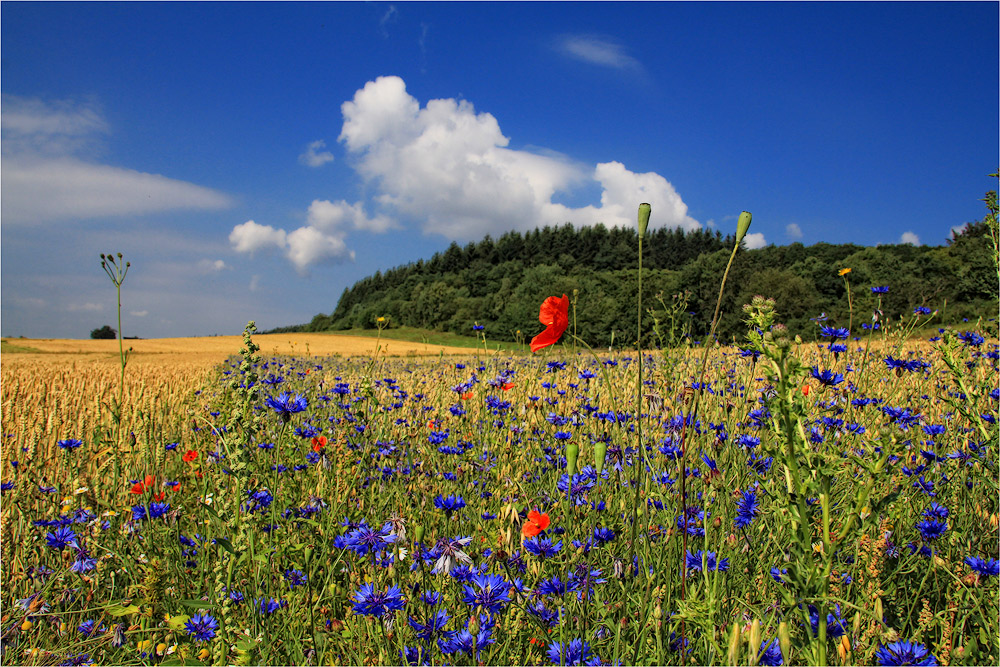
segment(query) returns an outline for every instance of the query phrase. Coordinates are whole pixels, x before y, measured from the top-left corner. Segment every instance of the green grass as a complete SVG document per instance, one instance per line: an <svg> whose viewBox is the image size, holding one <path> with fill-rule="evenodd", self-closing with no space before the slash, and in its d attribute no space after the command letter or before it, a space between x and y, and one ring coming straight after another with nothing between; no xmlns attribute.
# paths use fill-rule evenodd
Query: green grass
<svg viewBox="0 0 1000 667"><path fill-rule="evenodd" d="M377 329L359 329L335 330L320 332L335 335L344 335L361 336L374 338L379 336L383 339L467 348L483 348L483 341L477 337L410 327L397 327L399 328L383 329L380 335ZM527 351L527 346L505 341L492 341L487 339L486 344L489 351L501 350L514 352Z"/></svg>
<svg viewBox="0 0 1000 667"><path fill-rule="evenodd" d="M12 343L7 339L0 339L0 354L32 353L42 353L41 350L31 347L19 345Z"/></svg>

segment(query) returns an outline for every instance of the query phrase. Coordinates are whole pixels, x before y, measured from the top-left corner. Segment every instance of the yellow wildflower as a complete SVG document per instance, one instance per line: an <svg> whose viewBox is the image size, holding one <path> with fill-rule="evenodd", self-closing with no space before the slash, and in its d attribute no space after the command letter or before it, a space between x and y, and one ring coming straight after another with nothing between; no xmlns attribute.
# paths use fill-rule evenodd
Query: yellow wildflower
<svg viewBox="0 0 1000 667"><path fill-rule="evenodd" d="M839 276L843 276L851 272L851 268L843 268L839 270Z"/></svg>

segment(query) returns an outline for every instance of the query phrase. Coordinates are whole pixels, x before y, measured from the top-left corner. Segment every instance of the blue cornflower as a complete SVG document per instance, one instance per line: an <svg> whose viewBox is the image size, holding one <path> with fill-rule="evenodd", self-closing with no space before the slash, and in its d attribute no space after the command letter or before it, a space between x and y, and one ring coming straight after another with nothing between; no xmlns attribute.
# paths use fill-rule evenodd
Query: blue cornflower
<svg viewBox="0 0 1000 667"><path fill-rule="evenodd" d="M596 527L593 532L593 536L596 546L601 546L614 540L616 536L612 530L605 527Z"/></svg>
<svg viewBox="0 0 1000 667"><path fill-rule="evenodd" d="M553 545L551 539L538 537L525 540L523 545L527 551L543 559L552 557L562 549L562 540Z"/></svg>
<svg viewBox="0 0 1000 667"><path fill-rule="evenodd" d="M558 612L555 610L551 610L545 607L544 602L540 600L535 600L528 603L526 609L531 614L548 626L553 627L557 625L558 621Z"/></svg>
<svg viewBox="0 0 1000 667"><path fill-rule="evenodd" d="M208 641L215 637L219 626L217 620L209 614L196 614L189 619L185 624L185 628L189 636L193 637L194 641Z"/></svg>
<svg viewBox="0 0 1000 667"><path fill-rule="evenodd" d="M307 406L307 402L305 397L297 395L293 398L287 393L281 393L277 398L273 397L269 397L265 400L265 404L272 409L279 415L283 422L288 422L291 418L291 414L301 412L305 410Z"/></svg>
<svg viewBox="0 0 1000 667"><path fill-rule="evenodd" d="M476 608L491 615L499 614L511 600L509 596L511 585L502 575L484 573L475 575L469 580L472 586L464 586L464 602L471 607Z"/></svg>
<svg viewBox="0 0 1000 667"><path fill-rule="evenodd" d="M57 443L59 447L67 450L71 450L79 447L84 443L78 439L65 439L63 440L59 440Z"/></svg>
<svg viewBox="0 0 1000 667"><path fill-rule="evenodd" d="M449 654L459 652L472 656L475 649L475 661L479 663L482 649L496 641L492 634L496 622L488 617L480 616L478 620L478 631L474 634L468 629L468 625L446 641L440 639L438 644L442 653Z"/></svg>
<svg viewBox="0 0 1000 667"><path fill-rule="evenodd" d="M348 533L345 540L346 547L360 555L382 551L389 544L394 543L398 537L392 533L392 525L389 521L380 529L375 529L368 526L363 520L356 529Z"/></svg>
<svg viewBox="0 0 1000 667"><path fill-rule="evenodd" d="M372 583L362 583L360 590L355 593L354 599L356 603L353 608L354 613L379 617L391 612L403 609L405 604L400 587L392 585L385 591L376 591Z"/></svg>
<svg viewBox="0 0 1000 667"><path fill-rule="evenodd" d="M970 556L965 559L965 562L970 568L981 576L988 577L995 577L1000 576L1000 561L992 558L987 561L983 558Z"/></svg>
<svg viewBox="0 0 1000 667"><path fill-rule="evenodd" d="M416 631L416 637L425 641L432 641L440 638L446 640L450 639L456 635L458 631L449 631L444 629L450 619L449 614L444 610L438 610L428 619L426 623L422 624L413 617L409 617L408 624Z"/></svg>
<svg viewBox="0 0 1000 667"><path fill-rule="evenodd" d="M426 652L422 650L422 647L416 646L417 647L404 646L400 651L401 664L404 664L412 666L425 665L431 665L426 656Z"/></svg>
<svg viewBox="0 0 1000 667"><path fill-rule="evenodd" d="M905 641L896 641L884 646L879 646L874 655L877 664L884 667L891 667L907 665L928 666L938 665L936 659L922 644Z"/></svg>
<svg viewBox="0 0 1000 667"><path fill-rule="evenodd" d="M966 346L977 347L981 346L985 341L984 337L973 331L966 331L958 334L958 338L963 341Z"/></svg>
<svg viewBox="0 0 1000 667"><path fill-rule="evenodd" d="M92 619L88 619L81 623L77 628L78 632L86 636L89 636L101 633L105 630L104 625L99 625L95 627L96 622Z"/></svg>
<svg viewBox="0 0 1000 667"><path fill-rule="evenodd" d="M724 558L718 561L716 552L704 552L700 549L696 552L687 551L687 569L702 572L703 562L703 555L705 562L705 567L706 571L725 571L729 569L729 558Z"/></svg>
<svg viewBox="0 0 1000 667"><path fill-rule="evenodd" d="M79 574L82 574L90 571L96 568L96 559L90 557L89 552L85 549L78 549L76 558L71 566L71 570Z"/></svg>
<svg viewBox="0 0 1000 667"><path fill-rule="evenodd" d="M930 497L936 497L936 494L934 490L934 483L925 479L923 475L920 475L918 480L913 482L912 486L927 494Z"/></svg>
<svg viewBox="0 0 1000 667"><path fill-rule="evenodd" d="M591 651L589 644L581 639L574 639L567 643L552 642L549 646L548 651L548 656L554 665L601 665L601 659Z"/></svg>
<svg viewBox="0 0 1000 667"><path fill-rule="evenodd" d="M930 315L932 311L929 307L921 306L914 309L913 313L917 315Z"/></svg>
<svg viewBox="0 0 1000 667"><path fill-rule="evenodd" d="M289 569L284 572L283 575L285 579L288 583L290 588L307 584L307 576L302 571L295 569Z"/></svg>
<svg viewBox="0 0 1000 667"><path fill-rule="evenodd" d="M832 339L835 341L841 339L846 340L850 335L849 328L837 328L823 325L821 326L820 335L823 337L827 337Z"/></svg>
<svg viewBox="0 0 1000 667"><path fill-rule="evenodd" d="M929 508L923 512L923 517L930 519L946 519L949 515L949 509L935 502L932 502Z"/></svg>
<svg viewBox="0 0 1000 667"><path fill-rule="evenodd" d="M779 640L775 639L769 642L766 639L762 641L757 664L764 666L776 667L783 664L783 657L781 653Z"/></svg>
<svg viewBox="0 0 1000 667"><path fill-rule="evenodd" d="M845 622L841 615L841 611L838 604L835 608L835 616L832 612L827 614L827 637L834 639L846 634L847 630ZM819 611L815 606L809 605L808 607L813 636L817 636L819 631Z"/></svg>
<svg viewBox="0 0 1000 667"><path fill-rule="evenodd" d="M444 511L449 517L452 512L459 510L466 507L466 502L460 495L450 495L447 497L442 497L441 495L437 495L434 500L435 507Z"/></svg>
<svg viewBox="0 0 1000 667"><path fill-rule="evenodd" d="M158 518L166 514L170 509L170 504L163 502L155 502L149 504L149 518L152 519Z"/></svg>
<svg viewBox="0 0 1000 667"><path fill-rule="evenodd" d="M822 386L836 386L844 381L843 375L827 369L821 371L817 366L813 366L811 374L813 378L819 381Z"/></svg>
<svg viewBox="0 0 1000 667"><path fill-rule="evenodd" d="M741 497L737 504L737 514L735 520L735 527L738 529L743 529L750 525L759 514L760 510L760 505L756 489L747 489L741 493Z"/></svg>
<svg viewBox="0 0 1000 667"><path fill-rule="evenodd" d="M929 519L917 522L915 527L925 541L932 541L937 539L944 535L948 528L947 522Z"/></svg>
<svg viewBox="0 0 1000 667"><path fill-rule="evenodd" d="M890 291L888 286L874 286L870 288L872 294L886 294Z"/></svg>
<svg viewBox="0 0 1000 667"><path fill-rule="evenodd" d="M261 615L268 615L273 614L281 608L287 606L287 602L282 600L277 600L273 598L262 598L254 601Z"/></svg>
<svg viewBox="0 0 1000 667"><path fill-rule="evenodd" d="M573 588L570 582L565 582L557 576L549 579L542 580L538 585L534 592L535 596L550 595L562 596Z"/></svg>
<svg viewBox="0 0 1000 667"><path fill-rule="evenodd" d="M61 550L68 546L75 546L77 543L77 536L73 529L68 526L62 526L51 532L47 533L46 538L49 546L54 549Z"/></svg>

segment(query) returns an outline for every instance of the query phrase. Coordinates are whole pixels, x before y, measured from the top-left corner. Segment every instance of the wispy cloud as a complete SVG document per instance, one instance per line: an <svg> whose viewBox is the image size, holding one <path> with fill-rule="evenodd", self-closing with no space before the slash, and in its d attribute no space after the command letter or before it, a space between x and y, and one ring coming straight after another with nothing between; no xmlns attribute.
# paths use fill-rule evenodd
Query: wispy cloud
<svg viewBox="0 0 1000 667"><path fill-rule="evenodd" d="M388 25L398 20L399 13L395 5L390 5L386 12L379 21L379 30L383 37L387 39L389 36L388 29Z"/></svg>
<svg viewBox="0 0 1000 667"><path fill-rule="evenodd" d="M110 131L99 110L93 103L49 102L5 94L3 98L2 132L3 160L0 169L0 201L4 223L12 224L131 215L186 209L210 210L228 208L232 202L227 195L209 188L160 175L94 162L94 154L99 153L99 139Z"/></svg>
<svg viewBox="0 0 1000 667"><path fill-rule="evenodd" d="M299 156L299 162L307 166L316 168L335 160L334 156L331 152L323 150L326 145L324 140L317 140L309 143L304 153Z"/></svg>
<svg viewBox="0 0 1000 667"><path fill-rule="evenodd" d="M624 46L612 38L596 35L563 35L556 39L556 49L566 56L592 64L622 70L642 70L642 65L638 60L629 54Z"/></svg>

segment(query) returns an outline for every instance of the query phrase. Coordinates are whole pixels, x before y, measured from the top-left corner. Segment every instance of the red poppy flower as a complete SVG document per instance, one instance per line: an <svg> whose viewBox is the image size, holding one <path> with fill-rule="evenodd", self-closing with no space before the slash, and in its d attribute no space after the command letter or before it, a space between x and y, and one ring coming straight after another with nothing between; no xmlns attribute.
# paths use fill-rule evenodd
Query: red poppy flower
<svg viewBox="0 0 1000 667"><path fill-rule="evenodd" d="M198 452L194 450L187 450L185 454L184 454L182 458L184 462L190 462L195 460L198 456Z"/></svg>
<svg viewBox="0 0 1000 667"><path fill-rule="evenodd" d="M142 481L138 481L131 487L130 492L134 494L141 494L144 490L144 486Z"/></svg>
<svg viewBox="0 0 1000 667"><path fill-rule="evenodd" d="M507 391L508 391L515 386L513 382L509 382L502 385L502 390L506 392Z"/></svg>
<svg viewBox="0 0 1000 667"><path fill-rule="evenodd" d="M154 494L153 499L156 502L160 502L164 500L165 498L165 491L161 491L161 492Z"/></svg>
<svg viewBox="0 0 1000 667"><path fill-rule="evenodd" d="M469 391L461 394L461 399L464 400L468 400L472 398L473 396L473 392Z"/></svg>
<svg viewBox="0 0 1000 667"><path fill-rule="evenodd" d="M523 535L530 537L534 537L543 531L547 529L550 524L549 518L547 514L542 514L535 510L530 510L527 515L527 523L523 524L522 531Z"/></svg>
<svg viewBox="0 0 1000 667"><path fill-rule="evenodd" d="M312 448L314 452L318 452L326 445L328 441L325 436L320 436L311 438Z"/></svg>
<svg viewBox="0 0 1000 667"><path fill-rule="evenodd" d="M546 326L545 330L533 338L530 343L530 348L533 353L541 349L556 343L568 327L568 318L569 300L565 293L561 299L557 297L549 297L542 303L539 313L539 321Z"/></svg>

